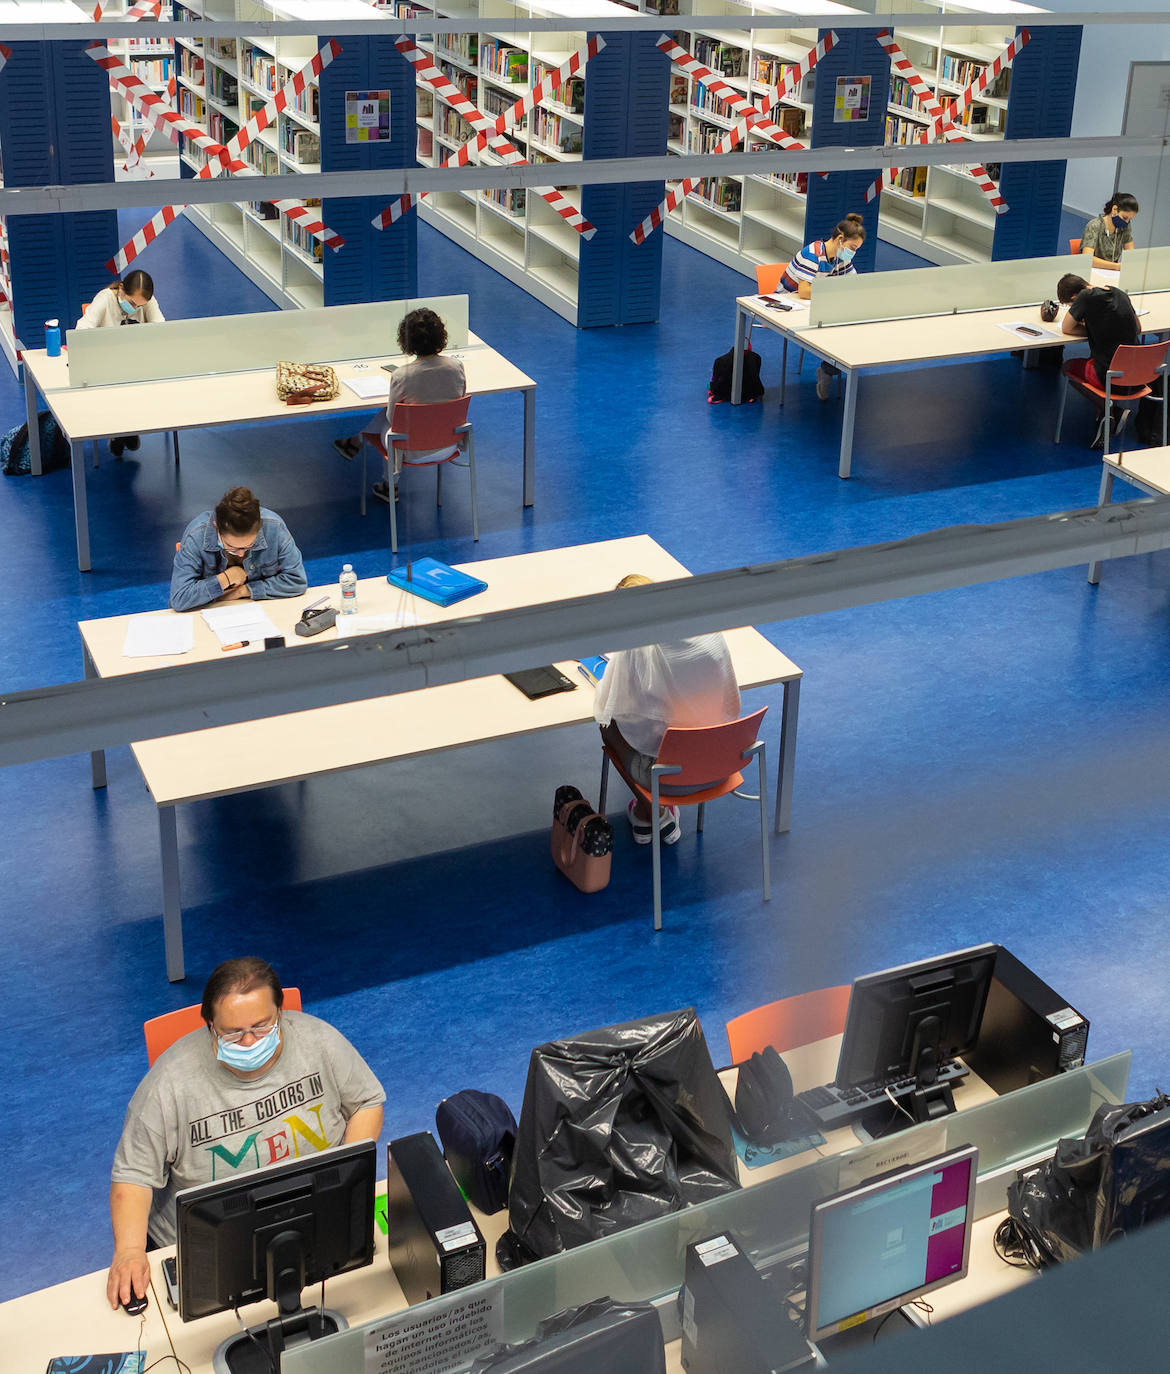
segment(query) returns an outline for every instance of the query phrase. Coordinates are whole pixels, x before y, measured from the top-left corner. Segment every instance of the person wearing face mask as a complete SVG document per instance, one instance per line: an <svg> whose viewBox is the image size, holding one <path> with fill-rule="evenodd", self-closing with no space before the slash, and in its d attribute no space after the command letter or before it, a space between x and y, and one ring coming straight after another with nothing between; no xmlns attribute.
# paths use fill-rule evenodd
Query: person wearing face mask
<svg viewBox="0 0 1170 1374"><path fill-rule="evenodd" d="M829 238L811 241L793 257L782 273L777 291L796 294L802 299L810 298L812 282L825 277L835 277L856 273L853 258L865 239L865 230L861 216L850 212L837 226ZM831 394L833 378L838 375L838 369L823 361L817 369L816 388L818 399L827 400Z"/></svg>
<svg viewBox="0 0 1170 1374"><path fill-rule="evenodd" d="M110 328L133 324L165 322L165 318L154 297L154 283L149 274L137 269L127 274L125 278L98 292L86 308L76 327L80 330ZM109 441L109 449L114 458L120 458L124 450L137 450L140 442L138 435L114 436Z"/></svg>
<svg viewBox="0 0 1170 1374"><path fill-rule="evenodd" d="M1133 248L1132 221L1139 211L1139 204L1134 196L1128 193L1116 192L1100 215L1090 220L1083 231L1082 252L1092 252L1092 268L1119 271L1122 252Z"/></svg>
<svg viewBox="0 0 1170 1374"><path fill-rule="evenodd" d="M175 1242L174 1194L183 1189L341 1144L380 1137L385 1092L365 1061L340 1033L314 1016L282 1008L284 993L275 971L261 958L231 959L215 968L204 989L201 1012L205 1026L182 1037L159 1056L131 1098L113 1164L109 1205L115 1246L105 1290L112 1308L146 1293L151 1280L147 1250Z"/></svg>

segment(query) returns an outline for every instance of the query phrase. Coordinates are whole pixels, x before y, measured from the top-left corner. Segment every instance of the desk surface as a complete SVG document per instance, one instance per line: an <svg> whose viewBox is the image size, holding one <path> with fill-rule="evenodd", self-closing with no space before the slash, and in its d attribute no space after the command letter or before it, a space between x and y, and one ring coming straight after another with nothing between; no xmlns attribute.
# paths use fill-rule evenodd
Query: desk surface
<svg viewBox="0 0 1170 1374"><path fill-rule="evenodd" d="M130 382L93 387L70 387L66 354L50 359L42 349L24 353L24 363L70 441L86 441L124 432L129 424L140 434L267 420L311 414L369 412L386 402L361 398L344 385L346 377L376 378L383 362L403 362L402 356L391 352L375 357L331 362L343 386L337 399L292 409L276 397L275 368L142 382ZM532 389L536 382L475 335L470 335L467 347L450 351L464 363L468 393L473 396Z"/></svg>
<svg viewBox="0 0 1170 1374"><path fill-rule="evenodd" d="M1154 495L1170 495L1170 447L1156 447L1111 455L1103 459L1104 467L1118 476L1133 482Z"/></svg>
<svg viewBox="0 0 1170 1374"><path fill-rule="evenodd" d="M133 749L155 801L161 806L253 789L325 773L588 722L592 717L593 692L572 661L559 664L577 689L530 702L500 675L136 743ZM685 576L687 569L646 535L462 565L489 583L485 593L445 609L417 600L376 577L359 582L359 615L408 610L426 624L552 601L562 597L612 589L624 574L638 570L656 579ZM121 651L129 615L80 623L83 641L98 676L110 676L222 657L218 642L196 611L194 652L174 658L123 658ZM744 627L727 633L739 684L746 688L798 680L802 671L756 630ZM336 587L310 589L301 597L260 603L293 648L305 643L291 631L305 606ZM311 642L337 636L333 629ZM168 610L149 614L167 617L177 614Z"/></svg>

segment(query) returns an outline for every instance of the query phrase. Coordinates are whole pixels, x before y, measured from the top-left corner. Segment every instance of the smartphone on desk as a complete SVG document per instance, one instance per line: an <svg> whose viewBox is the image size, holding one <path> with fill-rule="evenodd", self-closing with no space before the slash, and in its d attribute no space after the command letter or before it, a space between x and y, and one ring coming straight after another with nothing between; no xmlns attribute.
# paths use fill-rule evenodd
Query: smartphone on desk
<svg viewBox="0 0 1170 1374"><path fill-rule="evenodd" d="M389 372L397 371L398 365L393 363L386 363L381 365L382 370Z"/></svg>
<svg viewBox="0 0 1170 1374"><path fill-rule="evenodd" d="M789 303L777 300L764 300L765 308L787 312L791 311L793 307Z"/></svg>

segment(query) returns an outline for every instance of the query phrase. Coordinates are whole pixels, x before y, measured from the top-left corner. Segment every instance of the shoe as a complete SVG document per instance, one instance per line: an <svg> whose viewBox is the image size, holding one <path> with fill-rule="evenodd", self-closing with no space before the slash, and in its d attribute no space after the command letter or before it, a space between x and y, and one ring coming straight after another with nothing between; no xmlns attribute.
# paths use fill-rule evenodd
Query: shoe
<svg viewBox="0 0 1170 1374"><path fill-rule="evenodd" d="M388 505L390 500L389 495L389 484L384 480L373 485L371 492L376 499ZM397 486L395 486L394 493L394 499L396 503L399 498L399 494Z"/></svg>
<svg viewBox="0 0 1170 1374"><path fill-rule="evenodd" d="M124 436L123 442L125 449L129 451L135 451L139 449L140 445L140 438L138 435Z"/></svg>
<svg viewBox="0 0 1170 1374"><path fill-rule="evenodd" d="M679 807L661 807L659 822L660 837L663 844L673 845L681 838L681 828ZM651 823L635 817L635 803L632 799L627 806L627 816L634 841L640 845L650 845L653 837Z"/></svg>
<svg viewBox="0 0 1170 1374"><path fill-rule="evenodd" d="M360 443L351 437L334 439L332 442L335 449L344 460L351 461L360 453Z"/></svg>
<svg viewBox="0 0 1170 1374"><path fill-rule="evenodd" d="M108 447L111 454L115 459L120 459L123 453L125 442L123 438L119 437L115 437L108 440Z"/></svg>
<svg viewBox="0 0 1170 1374"><path fill-rule="evenodd" d="M832 391L833 374L827 370L824 364L818 366L816 377L816 392L818 399L824 401L830 398Z"/></svg>

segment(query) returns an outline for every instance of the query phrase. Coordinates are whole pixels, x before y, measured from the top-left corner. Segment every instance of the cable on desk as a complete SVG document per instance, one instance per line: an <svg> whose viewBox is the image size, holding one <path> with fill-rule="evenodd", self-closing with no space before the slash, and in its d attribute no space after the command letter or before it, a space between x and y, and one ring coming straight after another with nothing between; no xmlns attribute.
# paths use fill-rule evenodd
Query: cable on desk
<svg viewBox="0 0 1170 1374"><path fill-rule="evenodd" d="M934 1311L933 1306L924 1298L921 1297L912 1301L910 1305L914 1307L921 1312L927 1317L927 1326L931 1325L930 1318Z"/></svg>
<svg viewBox="0 0 1170 1374"><path fill-rule="evenodd" d="M168 1361L173 1361L177 1368L185 1374L192 1374L190 1366L177 1355L166 1318L164 1307L159 1300L158 1292L151 1278L151 1291L170 1349L170 1353L162 1356L155 1360L145 1367L143 1374ZM142 1323L146 1323L144 1314ZM141 1342L141 1330L140 1332L140 1346Z"/></svg>
<svg viewBox="0 0 1170 1374"><path fill-rule="evenodd" d="M1015 1219L1009 1216L1000 1223L993 1236L993 1247L998 1257L1008 1266L1039 1271L1045 1266L1045 1259L1036 1241L1019 1226Z"/></svg>
<svg viewBox="0 0 1170 1374"><path fill-rule="evenodd" d="M900 1309L894 1308L882 1317L878 1323L874 1331L871 1343L876 1344L879 1333L889 1319L896 1314Z"/></svg>
<svg viewBox="0 0 1170 1374"><path fill-rule="evenodd" d="M247 1326L236 1307L233 1311L242 1331L262 1352L273 1374L279 1374L277 1365L268 1346L258 1338L252 1330Z"/></svg>

